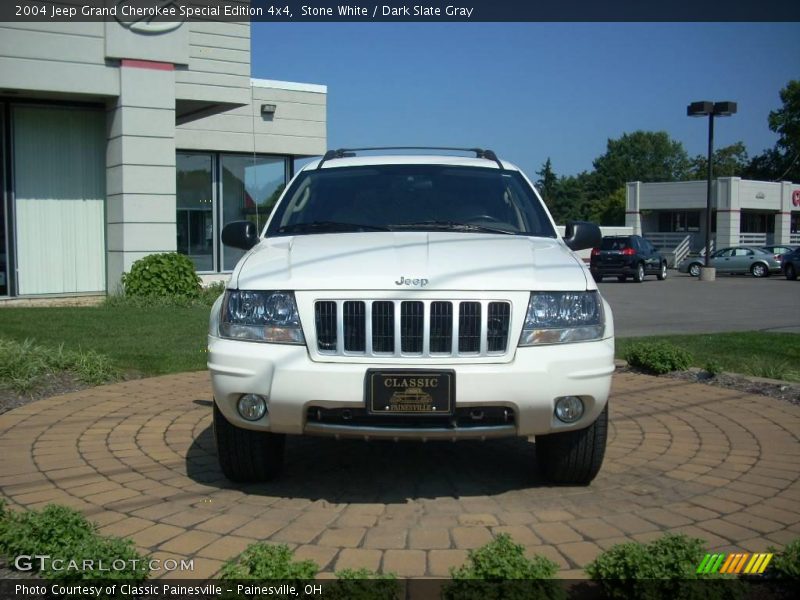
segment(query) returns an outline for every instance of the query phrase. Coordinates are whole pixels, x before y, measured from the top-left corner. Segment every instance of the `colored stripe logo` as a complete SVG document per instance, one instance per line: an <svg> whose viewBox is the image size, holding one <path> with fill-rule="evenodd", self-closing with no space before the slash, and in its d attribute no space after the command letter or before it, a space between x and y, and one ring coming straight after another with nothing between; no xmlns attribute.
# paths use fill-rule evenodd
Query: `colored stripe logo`
<svg viewBox="0 0 800 600"><path fill-rule="evenodd" d="M695 572L699 574L763 574L773 557L773 553L732 553L728 554L722 553L717 553L713 554L706 554Z"/></svg>

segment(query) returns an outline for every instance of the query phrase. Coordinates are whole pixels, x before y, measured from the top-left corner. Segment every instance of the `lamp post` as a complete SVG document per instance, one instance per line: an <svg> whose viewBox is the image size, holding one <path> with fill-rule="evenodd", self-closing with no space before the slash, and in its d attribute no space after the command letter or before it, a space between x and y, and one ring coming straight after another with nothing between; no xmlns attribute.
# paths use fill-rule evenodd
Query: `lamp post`
<svg viewBox="0 0 800 600"><path fill-rule="evenodd" d="M701 271L700 279L704 281L713 281L715 277L715 269L710 266L710 257L711 233L713 158L714 116L731 116L737 112L737 102L725 101L720 102L698 101L687 105L687 116L694 117L708 116L708 150L706 220L705 243L705 266Z"/></svg>

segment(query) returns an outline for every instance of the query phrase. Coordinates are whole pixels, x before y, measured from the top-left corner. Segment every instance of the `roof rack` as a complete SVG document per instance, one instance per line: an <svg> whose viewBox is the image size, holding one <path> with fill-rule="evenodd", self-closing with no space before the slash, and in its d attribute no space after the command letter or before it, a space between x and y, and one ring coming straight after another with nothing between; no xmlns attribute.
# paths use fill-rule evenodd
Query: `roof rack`
<svg viewBox="0 0 800 600"><path fill-rule="evenodd" d="M316 168L320 169L325 161L337 158L353 157L357 151L409 150L428 150L451 151L470 152L475 153L476 158L482 158L493 161L497 164L500 169L505 168L494 151L488 149L474 148L446 147L420 146L397 146L393 147L374 147L352 148L343 148L327 151L323 156Z"/></svg>

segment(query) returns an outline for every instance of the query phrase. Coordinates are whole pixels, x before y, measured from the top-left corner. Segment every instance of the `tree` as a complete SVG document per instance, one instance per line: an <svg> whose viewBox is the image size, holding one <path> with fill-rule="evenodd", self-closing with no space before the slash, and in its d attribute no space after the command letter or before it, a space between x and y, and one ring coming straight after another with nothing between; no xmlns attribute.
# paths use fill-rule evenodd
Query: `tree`
<svg viewBox="0 0 800 600"><path fill-rule="evenodd" d="M714 177L742 176L748 167L748 157L746 149L743 142L739 141L729 146L723 147L715 150L713 154L713 173ZM692 179L706 179L707 175L707 155L697 155L691 161L689 167L689 177Z"/></svg>
<svg viewBox="0 0 800 600"><path fill-rule="evenodd" d="M623 134L620 139L608 139L606 152L593 162L595 169L597 198L605 198L614 193L628 181L656 182L681 180L687 177L689 170L689 161L687 153L680 142L672 140L666 132L649 132L640 130L629 134Z"/></svg>
<svg viewBox="0 0 800 600"><path fill-rule="evenodd" d="M774 148L766 150L760 155L755 156L748 165L745 175L752 178L775 180L787 180L800 182L800 80L791 80L780 92L780 98L783 104L782 108L769 112L768 123L770 130L778 134L779 138Z"/></svg>
<svg viewBox="0 0 800 600"><path fill-rule="evenodd" d="M536 185L548 208L552 209L558 183L558 178L552 168L552 163L549 156L541 169L537 172L538 178Z"/></svg>
<svg viewBox="0 0 800 600"><path fill-rule="evenodd" d="M589 220L604 226L620 226L625 224L625 213L626 191L624 185L611 194L604 197L594 202L590 209Z"/></svg>
<svg viewBox="0 0 800 600"><path fill-rule="evenodd" d="M554 219L559 224L564 224L570 220L586 220L589 216L588 184L591 174L583 172L576 176L563 176L559 178L553 189L552 203L550 209Z"/></svg>

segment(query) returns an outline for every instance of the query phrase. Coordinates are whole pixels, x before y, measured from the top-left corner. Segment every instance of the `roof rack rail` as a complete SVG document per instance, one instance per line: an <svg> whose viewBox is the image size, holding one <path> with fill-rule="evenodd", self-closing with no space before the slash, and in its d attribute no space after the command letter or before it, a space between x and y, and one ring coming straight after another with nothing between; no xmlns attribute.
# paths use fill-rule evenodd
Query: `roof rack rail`
<svg viewBox="0 0 800 600"><path fill-rule="evenodd" d="M387 147L342 148L334 150L328 150L323 156L315 169L320 169L325 161L337 158L353 157L357 151L409 150L430 150L451 151L470 152L475 153L476 158L483 158L495 162L501 170L505 168L494 151L488 149L474 148L448 147L426 146L391 146Z"/></svg>

